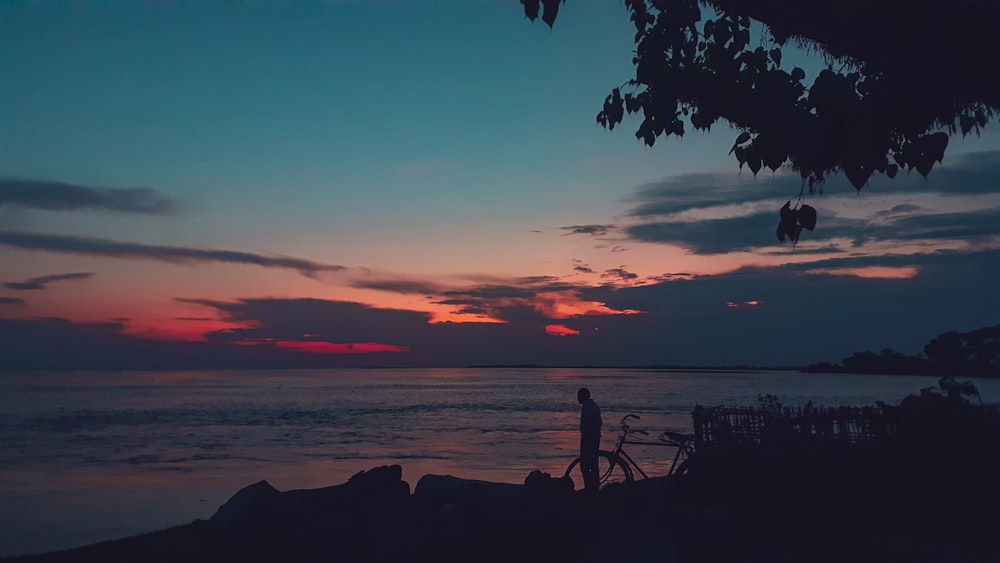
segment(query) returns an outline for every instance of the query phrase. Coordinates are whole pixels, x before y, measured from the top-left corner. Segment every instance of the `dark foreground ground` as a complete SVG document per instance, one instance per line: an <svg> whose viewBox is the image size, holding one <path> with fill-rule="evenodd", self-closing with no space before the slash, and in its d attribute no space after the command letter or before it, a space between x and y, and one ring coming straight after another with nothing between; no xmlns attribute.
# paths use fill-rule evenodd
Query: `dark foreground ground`
<svg viewBox="0 0 1000 563"><path fill-rule="evenodd" d="M966 488L986 476L976 469L957 471L968 476L967 482L922 482L924 476L941 472L932 462L927 473L896 475L897 465L888 463L874 469L852 463L818 468L805 462L799 467L748 469L748 460L727 460L714 466L710 463L680 479L657 478L606 488L591 498L572 491L572 483L535 472L520 486L427 475L413 489L401 479L400 466L380 467L356 475L347 483L320 489L279 492L263 481L240 490L210 518L160 531L60 552L3 559L39 563L170 561L196 562L235 561L623 561L692 562L713 561L766 562L839 561L972 562L1000 561L997 490L977 491Z"/></svg>
<svg viewBox="0 0 1000 563"><path fill-rule="evenodd" d="M365 561L498 561L511 562L552 561L759 562L867 562L946 563L1000 562L1000 405L975 405L964 399L967 384L941 379L942 394L929 388L903 400L898 407L881 406L867 423L895 428L881 439L855 442L824 438L812 429L822 411L790 412L767 405L762 411L766 425L751 443L737 439L738 419L727 428L717 425L715 442L704 440L680 477L651 479L604 488L593 497L574 492L572 481L533 471L521 485L465 480L449 476L424 475L412 490L398 466L379 467L353 476L347 483L319 489L279 492L262 480L239 491L210 518L156 532L60 552L4 559L39 563L272 561L276 562Z"/></svg>

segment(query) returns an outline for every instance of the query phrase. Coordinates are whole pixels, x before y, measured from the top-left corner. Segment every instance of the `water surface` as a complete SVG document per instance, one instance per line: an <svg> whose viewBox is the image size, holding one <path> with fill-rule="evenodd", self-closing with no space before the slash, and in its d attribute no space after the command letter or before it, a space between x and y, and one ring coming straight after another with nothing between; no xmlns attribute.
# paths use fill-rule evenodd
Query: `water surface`
<svg viewBox="0 0 1000 563"><path fill-rule="evenodd" d="M238 489L264 478L280 490L340 484L359 471L386 464L401 464L411 488L425 474L450 474L465 478L520 483L533 468L560 475L578 449L576 389L587 385L603 411L605 447L613 443L618 420L630 412L642 416L637 425L655 435L664 430L690 431L690 410L697 404L752 405L760 394L774 394L787 404L864 405L880 400L892 403L937 381L928 377L800 374L792 372L740 372L710 373L588 369L397 369L385 370L155 372L0 374L0 523L0 555L48 551L144 532L208 517ZM666 474L672 452L664 448L635 448L628 450L650 475ZM1000 402L1000 381L977 381L985 401Z"/></svg>

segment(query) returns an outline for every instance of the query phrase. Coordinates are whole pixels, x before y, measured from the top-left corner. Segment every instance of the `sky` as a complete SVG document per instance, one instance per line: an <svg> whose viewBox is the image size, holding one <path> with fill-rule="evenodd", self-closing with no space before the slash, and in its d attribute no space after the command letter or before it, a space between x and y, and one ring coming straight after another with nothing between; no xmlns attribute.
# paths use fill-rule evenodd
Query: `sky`
<svg viewBox="0 0 1000 563"><path fill-rule="evenodd" d="M793 171L743 172L728 151L738 132L724 124L646 147L634 137L635 119L610 132L594 121L606 94L632 77L633 28L620 2L577 0L564 5L554 28L526 20L518 2L369 0L304 3L7 2L0 5L0 115L0 355L3 369L542 365L801 365L889 347L913 355L938 333L1000 324L1000 136L994 124L971 136L952 136L945 159L926 179L914 171L891 180L877 175L858 193L840 176L803 201L817 209L819 226L793 246L775 238L779 207L799 196L801 183ZM826 63L802 52L784 57L814 76Z"/></svg>

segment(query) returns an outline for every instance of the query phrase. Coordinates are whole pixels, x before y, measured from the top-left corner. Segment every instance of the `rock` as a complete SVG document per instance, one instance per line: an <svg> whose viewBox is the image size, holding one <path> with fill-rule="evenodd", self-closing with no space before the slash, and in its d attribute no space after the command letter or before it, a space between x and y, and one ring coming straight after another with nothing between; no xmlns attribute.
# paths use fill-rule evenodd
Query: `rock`
<svg viewBox="0 0 1000 563"><path fill-rule="evenodd" d="M453 505L457 507L494 508L504 508L532 502L535 498L533 491L521 485L464 479L448 475L436 475L430 474L422 477L417 483L413 496L416 501L425 504L438 506Z"/></svg>
<svg viewBox="0 0 1000 563"><path fill-rule="evenodd" d="M262 480L240 490L217 510L213 516L207 521L209 525L216 528L229 528L237 526L262 526L296 517L298 511L296 505L266 481Z"/></svg>
<svg viewBox="0 0 1000 563"><path fill-rule="evenodd" d="M378 467L355 474L345 483L324 488L303 490L292 490L284 493L288 498L313 509L355 512L361 510L365 511L378 510L391 505L396 505L407 501L410 495L410 485L401 479L403 470L400 465Z"/></svg>
<svg viewBox="0 0 1000 563"><path fill-rule="evenodd" d="M525 478L524 485L529 488L535 490L558 494L565 493L573 493L575 486L571 477L565 476L558 478L554 478L548 473L536 469L530 472L528 476Z"/></svg>

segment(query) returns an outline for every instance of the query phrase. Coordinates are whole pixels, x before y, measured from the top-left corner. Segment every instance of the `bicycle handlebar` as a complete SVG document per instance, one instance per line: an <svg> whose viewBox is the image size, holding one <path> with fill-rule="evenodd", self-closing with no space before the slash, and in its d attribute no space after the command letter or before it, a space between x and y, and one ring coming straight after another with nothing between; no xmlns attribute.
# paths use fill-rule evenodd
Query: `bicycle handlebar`
<svg viewBox="0 0 1000 563"><path fill-rule="evenodd" d="M648 432L643 430L633 429L630 428L627 421L631 418L638 420L640 419L639 415L633 414L626 414L621 420L621 425L623 434L628 434L639 433L644 435L648 435Z"/></svg>

